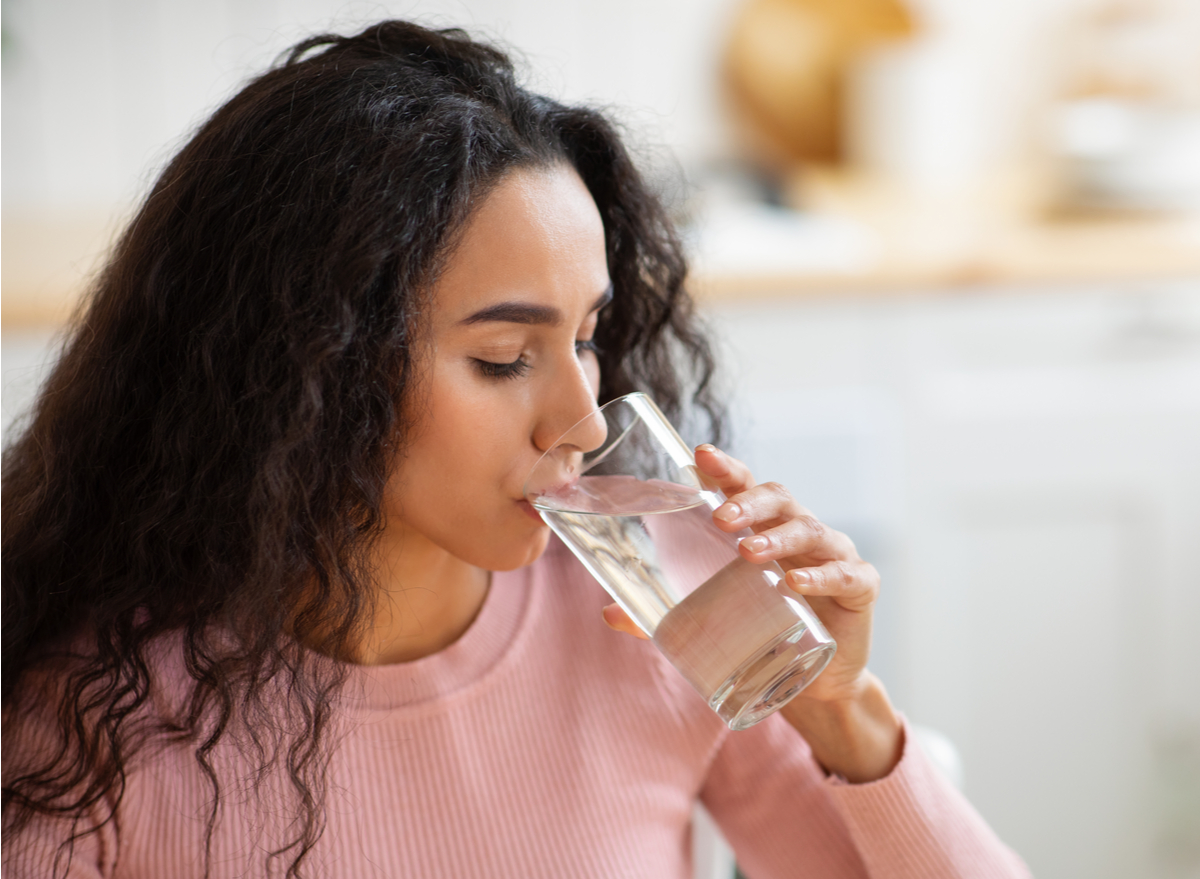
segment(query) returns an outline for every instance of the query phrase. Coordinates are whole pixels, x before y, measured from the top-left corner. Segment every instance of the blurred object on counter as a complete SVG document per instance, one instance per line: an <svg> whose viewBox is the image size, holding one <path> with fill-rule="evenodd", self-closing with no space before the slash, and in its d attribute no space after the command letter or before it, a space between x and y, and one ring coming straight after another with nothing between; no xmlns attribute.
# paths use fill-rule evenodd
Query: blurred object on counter
<svg viewBox="0 0 1200 879"><path fill-rule="evenodd" d="M1155 211L1200 210L1200 54L1196 51L1195 34L1186 27L1184 5L1146 0L1120 0L1100 6L1075 22L1067 47L1062 99L1053 113L1050 139L1060 178L1055 206L1066 209Z"/></svg>
<svg viewBox="0 0 1200 879"><path fill-rule="evenodd" d="M843 129L846 109L848 73L859 54L870 46L911 35L915 29L912 16L900 0L748 0L734 19L724 61L724 80L741 139L755 162L777 171L800 162L839 163L844 157Z"/></svg>
<svg viewBox="0 0 1200 879"><path fill-rule="evenodd" d="M734 101L735 164L752 184L730 190L731 170L712 172L690 214L696 290L709 299L743 294L771 297L850 290L905 291L1200 276L1200 28L1200 0L1058 0L1017 8L1003 0L967 3L909 0L909 7L828 0L745 0L731 26L724 69L728 94ZM1051 148L1045 139L1047 117L1054 122Z"/></svg>
<svg viewBox="0 0 1200 879"><path fill-rule="evenodd" d="M1200 210L1200 111L1162 106L1146 102L1097 97L1065 102L1058 111L1056 149L1063 162L1063 202L1068 206L1087 209Z"/></svg>
<svg viewBox="0 0 1200 879"><path fill-rule="evenodd" d="M825 166L798 167L783 180L782 203L805 207L802 213L747 199L710 199L697 211L689 237L696 259L693 288L702 298L783 298L848 291L878 292L958 290L1001 284L1011 290L1042 285L1200 277L1200 213L1040 215L1032 210L1046 184L1038 173L995 174L969 186L938 191L896 178ZM789 251L763 257L768 245Z"/></svg>
<svg viewBox="0 0 1200 879"><path fill-rule="evenodd" d="M806 275L861 275L870 271L878 261L878 241L870 229L852 218L805 213L785 207L763 203L744 202L726 204L709 211L694 225L687 229L685 239L693 256L694 271L701 276L748 278Z"/></svg>
<svg viewBox="0 0 1200 879"><path fill-rule="evenodd" d="M788 192L781 186L787 178L760 174L739 163L718 163L707 168L703 185L693 197L681 228L695 277L757 279L812 275L852 276L870 272L878 260L879 241L868 227L851 217L799 211L787 205Z"/></svg>
<svg viewBox="0 0 1200 879"><path fill-rule="evenodd" d="M847 111L843 124L846 164L859 172L910 188L916 194L940 194L973 186L995 169L994 147L988 141L990 107L980 65L969 44L952 39L943 31L901 44L881 45L859 55L849 74Z"/></svg>

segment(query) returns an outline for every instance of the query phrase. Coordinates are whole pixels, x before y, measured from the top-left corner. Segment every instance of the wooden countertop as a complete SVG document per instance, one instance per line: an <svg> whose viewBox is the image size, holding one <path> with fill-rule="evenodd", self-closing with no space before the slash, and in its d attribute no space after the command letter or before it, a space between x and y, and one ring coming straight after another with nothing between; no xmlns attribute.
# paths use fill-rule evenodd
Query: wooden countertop
<svg viewBox="0 0 1200 879"><path fill-rule="evenodd" d="M731 273L698 276L692 281L696 296L707 301L746 298L771 299L843 293L888 294L985 286L1023 286L1200 277L1200 228L1181 223L1162 221L1112 219L1064 221L995 232L980 246L952 254L905 255L903 251L888 253L875 265L861 272L814 272L777 274Z"/></svg>
<svg viewBox="0 0 1200 879"><path fill-rule="evenodd" d="M1048 187L1027 175L993 180L973 191L929 192L835 171L819 170L796 175L787 185L788 200L819 215L853 220L870 232L879 246L876 260L858 271L778 274L732 273L696 278L697 295L710 299L799 297L853 292L885 294L981 286L1021 286L1200 277L1200 214L1100 213L1069 212L1042 207Z"/></svg>
<svg viewBox="0 0 1200 879"><path fill-rule="evenodd" d="M4 328L60 324L68 318L82 291L102 262L130 212L123 209L84 208L80 209L5 210L2 219L2 290L2 322Z"/></svg>
<svg viewBox="0 0 1200 879"><path fill-rule="evenodd" d="M877 257L859 270L764 273L748 270L696 275L691 285L699 298L707 300L769 299L852 293L889 295L910 292L992 285L1014 286L1200 277L1200 215L1069 215L1030 210L1027 185L994 181L984 192L932 194L833 172L809 172L789 182L791 198L818 214L852 219L878 241ZM6 210L2 221L2 322L7 328L64 322L125 221L127 211L94 209L48 211Z"/></svg>

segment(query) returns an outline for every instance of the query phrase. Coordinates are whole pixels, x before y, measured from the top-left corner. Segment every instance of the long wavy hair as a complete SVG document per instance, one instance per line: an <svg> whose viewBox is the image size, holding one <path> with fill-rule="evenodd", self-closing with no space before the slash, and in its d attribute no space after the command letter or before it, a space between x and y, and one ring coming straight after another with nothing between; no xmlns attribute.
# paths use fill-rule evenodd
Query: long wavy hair
<svg viewBox="0 0 1200 879"><path fill-rule="evenodd" d="M596 329L604 399L644 389L674 418L699 411L719 437L722 416L709 385L714 363L684 290L685 260L668 218L603 113L560 103L522 89L505 54L462 33L388 20L353 36L319 35L299 44L216 112L166 167L91 288L23 432L4 452L2 513L4 769L4 830L10 837L38 815L66 818L73 841L115 819L133 756L157 737L189 745L211 788L205 840L210 847L222 789L211 758L218 741L242 734L264 770L284 772L299 816L295 838L269 855L296 877L322 831L325 773L344 666L319 657L350 657L373 608L375 590L366 560L381 526L381 497L396 450L405 441L405 410L429 287L471 210L509 170L568 162L581 174L603 217L614 298ZM152 643L168 634L180 642L190 687L180 711L144 722L154 697ZM37 758L13 756L9 748L39 718Z"/></svg>

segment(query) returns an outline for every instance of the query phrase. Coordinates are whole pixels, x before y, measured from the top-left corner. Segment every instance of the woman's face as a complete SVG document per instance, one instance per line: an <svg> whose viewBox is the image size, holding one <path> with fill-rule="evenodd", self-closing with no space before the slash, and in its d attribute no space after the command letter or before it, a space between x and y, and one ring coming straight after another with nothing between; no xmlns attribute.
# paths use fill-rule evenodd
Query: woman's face
<svg viewBox="0 0 1200 879"><path fill-rule="evenodd" d="M611 295L602 220L588 190L574 169L564 165L546 169L519 169L508 174L474 212L433 291L428 343L408 415L414 429L388 485L385 506L389 530L400 526L404 540L428 541L464 561L487 570L508 570L533 562L545 548L550 531L522 499L523 482L539 457L570 427L596 408L600 369L590 345L600 309Z"/></svg>

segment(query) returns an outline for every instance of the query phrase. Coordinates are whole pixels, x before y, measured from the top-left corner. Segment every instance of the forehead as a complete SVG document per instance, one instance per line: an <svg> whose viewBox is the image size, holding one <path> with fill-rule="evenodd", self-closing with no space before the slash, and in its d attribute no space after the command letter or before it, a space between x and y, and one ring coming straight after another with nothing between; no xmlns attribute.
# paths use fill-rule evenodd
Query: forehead
<svg viewBox="0 0 1200 879"><path fill-rule="evenodd" d="M516 169L498 183L469 218L433 290L434 326L456 325L478 311L503 302L519 302L556 308L569 315L585 302L584 314L609 284L603 223L589 191L574 169L564 164L542 169Z"/></svg>

